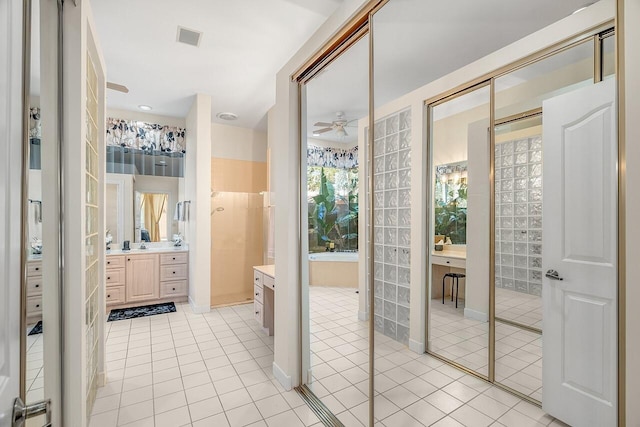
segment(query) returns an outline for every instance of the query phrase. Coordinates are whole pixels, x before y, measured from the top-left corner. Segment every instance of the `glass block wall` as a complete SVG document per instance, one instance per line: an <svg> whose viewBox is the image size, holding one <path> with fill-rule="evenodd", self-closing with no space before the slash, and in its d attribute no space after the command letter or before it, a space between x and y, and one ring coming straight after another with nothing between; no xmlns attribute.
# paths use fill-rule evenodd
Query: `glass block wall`
<svg viewBox="0 0 640 427"><path fill-rule="evenodd" d="M374 208L374 316L375 330L407 345L409 341L409 307L411 216L411 168L411 110L406 109L383 118L375 122L373 151Z"/></svg>
<svg viewBox="0 0 640 427"><path fill-rule="evenodd" d="M542 140L540 135L532 137L504 142L496 145L496 156L495 160L496 170L495 188L496 194L496 258L495 281L496 287L503 288L534 295L541 295L542 277Z"/></svg>
<svg viewBox="0 0 640 427"><path fill-rule="evenodd" d="M98 315L98 295L99 273L98 256L100 252L99 245L103 242L98 233L99 214L98 199L99 194L98 187L99 183L98 176L99 166L98 157L98 127L96 122L98 115L98 101L97 97L98 83L94 64L87 54L86 110L85 177L86 181L85 196L85 296L86 359L86 408L88 416L90 415L97 391L98 343L99 336L97 319Z"/></svg>

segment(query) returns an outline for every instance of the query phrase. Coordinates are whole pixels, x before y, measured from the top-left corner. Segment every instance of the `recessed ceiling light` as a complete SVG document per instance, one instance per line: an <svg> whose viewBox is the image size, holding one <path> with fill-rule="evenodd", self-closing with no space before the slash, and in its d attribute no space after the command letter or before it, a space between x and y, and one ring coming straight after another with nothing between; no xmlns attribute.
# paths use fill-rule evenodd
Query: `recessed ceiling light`
<svg viewBox="0 0 640 427"><path fill-rule="evenodd" d="M216 117L220 119L230 121L237 120L238 116L236 114L229 112L221 112L216 114Z"/></svg>
<svg viewBox="0 0 640 427"><path fill-rule="evenodd" d="M152 109L152 107L147 105L139 105L138 108L144 111L151 111Z"/></svg>

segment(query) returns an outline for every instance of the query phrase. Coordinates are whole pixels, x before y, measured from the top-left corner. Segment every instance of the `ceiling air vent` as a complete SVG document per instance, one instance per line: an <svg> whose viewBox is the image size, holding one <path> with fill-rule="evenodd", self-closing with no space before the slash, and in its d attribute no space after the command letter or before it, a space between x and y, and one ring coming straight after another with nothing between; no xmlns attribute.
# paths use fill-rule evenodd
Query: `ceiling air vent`
<svg viewBox="0 0 640 427"><path fill-rule="evenodd" d="M178 26L177 41L186 44L193 46L198 47L201 39L202 33L197 31L188 29L180 26Z"/></svg>

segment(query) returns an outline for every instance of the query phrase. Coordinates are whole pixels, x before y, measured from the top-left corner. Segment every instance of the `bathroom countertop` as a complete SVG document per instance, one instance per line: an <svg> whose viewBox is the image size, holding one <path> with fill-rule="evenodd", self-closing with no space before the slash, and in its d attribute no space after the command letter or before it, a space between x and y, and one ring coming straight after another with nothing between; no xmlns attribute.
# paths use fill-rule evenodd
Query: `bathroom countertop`
<svg viewBox="0 0 640 427"><path fill-rule="evenodd" d="M133 254L150 253L167 253L184 252L188 252L188 246L184 246L177 247L150 247L146 249L142 249L134 248L128 251L124 251L120 249L113 249L106 251L106 256L115 255Z"/></svg>
<svg viewBox="0 0 640 427"><path fill-rule="evenodd" d="M253 266L254 270L256 270L273 278L275 278L275 265L263 265L261 266Z"/></svg>
<svg viewBox="0 0 640 427"><path fill-rule="evenodd" d="M459 250L461 249L456 250L446 249L446 245L445 250L441 251L432 250L432 256L437 256L466 260L466 249L464 250Z"/></svg>
<svg viewBox="0 0 640 427"><path fill-rule="evenodd" d="M29 254L27 260L30 261L37 261L42 260L42 254Z"/></svg>

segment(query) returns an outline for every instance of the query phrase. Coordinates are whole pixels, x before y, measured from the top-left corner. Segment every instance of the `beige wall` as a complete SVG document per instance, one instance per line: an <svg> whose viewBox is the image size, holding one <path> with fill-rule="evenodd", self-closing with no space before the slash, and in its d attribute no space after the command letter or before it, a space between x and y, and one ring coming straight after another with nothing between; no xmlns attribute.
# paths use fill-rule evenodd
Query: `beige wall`
<svg viewBox="0 0 640 427"><path fill-rule="evenodd" d="M212 157L230 159L250 161L266 162L267 156L267 133L251 129L213 123L211 126Z"/></svg>
<svg viewBox="0 0 640 427"><path fill-rule="evenodd" d="M212 172L211 179L211 189L214 191L237 192L245 192L256 193L267 190L267 163L263 162L217 158L215 157L211 159L211 168Z"/></svg>

